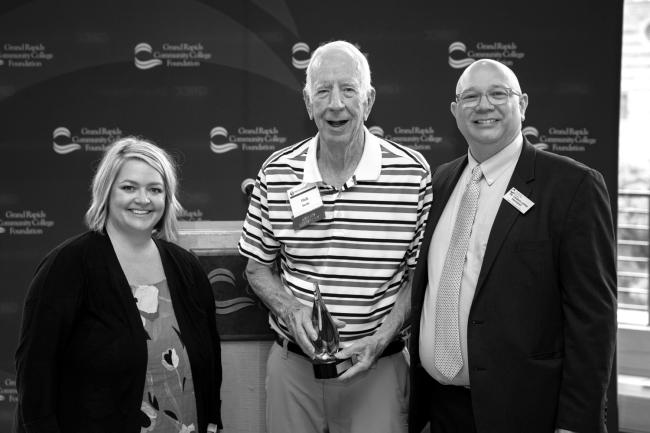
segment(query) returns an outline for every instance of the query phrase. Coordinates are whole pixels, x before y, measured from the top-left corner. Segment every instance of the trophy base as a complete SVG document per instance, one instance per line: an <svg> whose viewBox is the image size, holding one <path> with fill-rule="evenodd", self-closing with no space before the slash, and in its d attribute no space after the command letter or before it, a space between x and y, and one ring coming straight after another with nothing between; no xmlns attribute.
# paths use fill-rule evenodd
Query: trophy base
<svg viewBox="0 0 650 433"><path fill-rule="evenodd" d="M320 379L330 379L335 378L339 376L353 365L352 360L348 358L349 359L336 359L329 362L324 362L314 363L313 367L315 378Z"/></svg>

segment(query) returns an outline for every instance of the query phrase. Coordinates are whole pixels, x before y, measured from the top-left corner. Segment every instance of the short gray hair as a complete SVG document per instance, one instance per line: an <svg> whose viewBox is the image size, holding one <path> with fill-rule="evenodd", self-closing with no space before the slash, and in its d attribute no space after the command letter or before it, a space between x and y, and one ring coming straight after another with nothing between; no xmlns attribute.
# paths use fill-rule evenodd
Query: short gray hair
<svg viewBox="0 0 650 433"><path fill-rule="evenodd" d="M182 207L176 197L178 183L176 169L174 162L170 155L152 142L139 138L130 136L119 139L111 144L106 150L95 173L92 183L92 200L90 206L85 215L85 220L89 229L98 232L104 232L108 215L110 192L119 172L125 161L132 159L141 160L156 170L162 177L165 190L165 207L162 217L154 229L154 236L171 241L176 240L178 215L182 212Z"/></svg>
<svg viewBox="0 0 650 433"><path fill-rule="evenodd" d="M304 90L310 101L313 94L313 70L321 65L322 55L327 51L331 49L337 49L346 52L354 59L360 82L360 92L364 99L367 98L370 92L373 88L371 84L371 74L368 61L364 54L354 45L344 40L337 40L319 46L312 54L306 70L306 82Z"/></svg>

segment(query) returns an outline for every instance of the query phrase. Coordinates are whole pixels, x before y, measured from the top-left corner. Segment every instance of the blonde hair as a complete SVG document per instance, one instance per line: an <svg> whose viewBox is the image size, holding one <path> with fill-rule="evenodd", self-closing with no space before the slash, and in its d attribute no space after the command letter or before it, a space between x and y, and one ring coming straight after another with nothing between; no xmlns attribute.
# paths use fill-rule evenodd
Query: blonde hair
<svg viewBox="0 0 650 433"><path fill-rule="evenodd" d="M165 190L165 208L162 216L154 229L154 236L171 241L176 240L178 216L182 211L182 207L176 198L178 181L174 161L168 153L151 142L146 140L130 136L119 139L110 145L105 152L95 173L92 183L92 200L90 206L85 215L85 222L92 231L104 232L108 214L108 205L111 189L119 172L125 161L132 159L141 160L156 170L162 177Z"/></svg>

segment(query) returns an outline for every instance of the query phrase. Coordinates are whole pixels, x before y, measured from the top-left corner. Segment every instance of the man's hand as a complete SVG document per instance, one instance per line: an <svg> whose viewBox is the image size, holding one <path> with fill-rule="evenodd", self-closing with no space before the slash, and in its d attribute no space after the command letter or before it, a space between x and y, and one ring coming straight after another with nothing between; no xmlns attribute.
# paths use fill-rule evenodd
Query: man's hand
<svg viewBox="0 0 650 433"><path fill-rule="evenodd" d="M352 358L354 365L340 376L339 380L343 381L348 380L362 373L372 367L390 342L394 340L398 334L406 320L410 311L410 302L412 271L409 271L407 282L398 293L395 305L375 334L357 340L346 346L336 354L336 358L341 359Z"/></svg>
<svg viewBox="0 0 650 433"><path fill-rule="evenodd" d="M255 293L273 313L284 321L294 339L306 355L313 359L314 355L314 348L312 341L316 339L317 334L311 322L311 307L305 306L284 288L281 280L272 266L259 263L252 259L249 259L246 269L247 278L251 287Z"/></svg>
<svg viewBox="0 0 650 433"><path fill-rule="evenodd" d="M342 381L348 380L372 367L383 351L385 347L380 341L379 337L374 335L362 338L348 345L335 354L336 358L341 359L352 358L354 365L343 373L338 379Z"/></svg>
<svg viewBox="0 0 650 433"><path fill-rule="evenodd" d="M308 357L313 359L315 354L314 346L312 342L317 338L317 332L314 328L311 321L312 309L299 303L295 303L286 309L283 313L282 318L294 339Z"/></svg>
<svg viewBox="0 0 650 433"><path fill-rule="evenodd" d="M306 306L301 304L297 304L286 309L282 319L289 328L290 332L294 339L304 352L310 359L314 359L315 355L315 351L313 343L318 337L318 332L313 326L311 318L312 316L312 308ZM345 326L345 322L332 317L334 323L337 328L341 328Z"/></svg>

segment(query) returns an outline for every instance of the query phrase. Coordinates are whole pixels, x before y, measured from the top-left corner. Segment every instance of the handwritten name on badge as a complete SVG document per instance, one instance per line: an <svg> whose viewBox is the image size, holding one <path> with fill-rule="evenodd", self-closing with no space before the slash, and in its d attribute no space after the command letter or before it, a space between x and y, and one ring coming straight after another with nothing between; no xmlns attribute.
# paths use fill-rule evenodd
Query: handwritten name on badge
<svg viewBox="0 0 650 433"><path fill-rule="evenodd" d="M505 194L503 198L520 212L520 213L525 214L528 210L534 206L534 203L523 194L513 187Z"/></svg>
<svg viewBox="0 0 650 433"><path fill-rule="evenodd" d="M288 196L293 218L292 221L294 229L298 230L316 221L322 220L325 216L323 204L317 185L301 184L287 191Z"/></svg>

